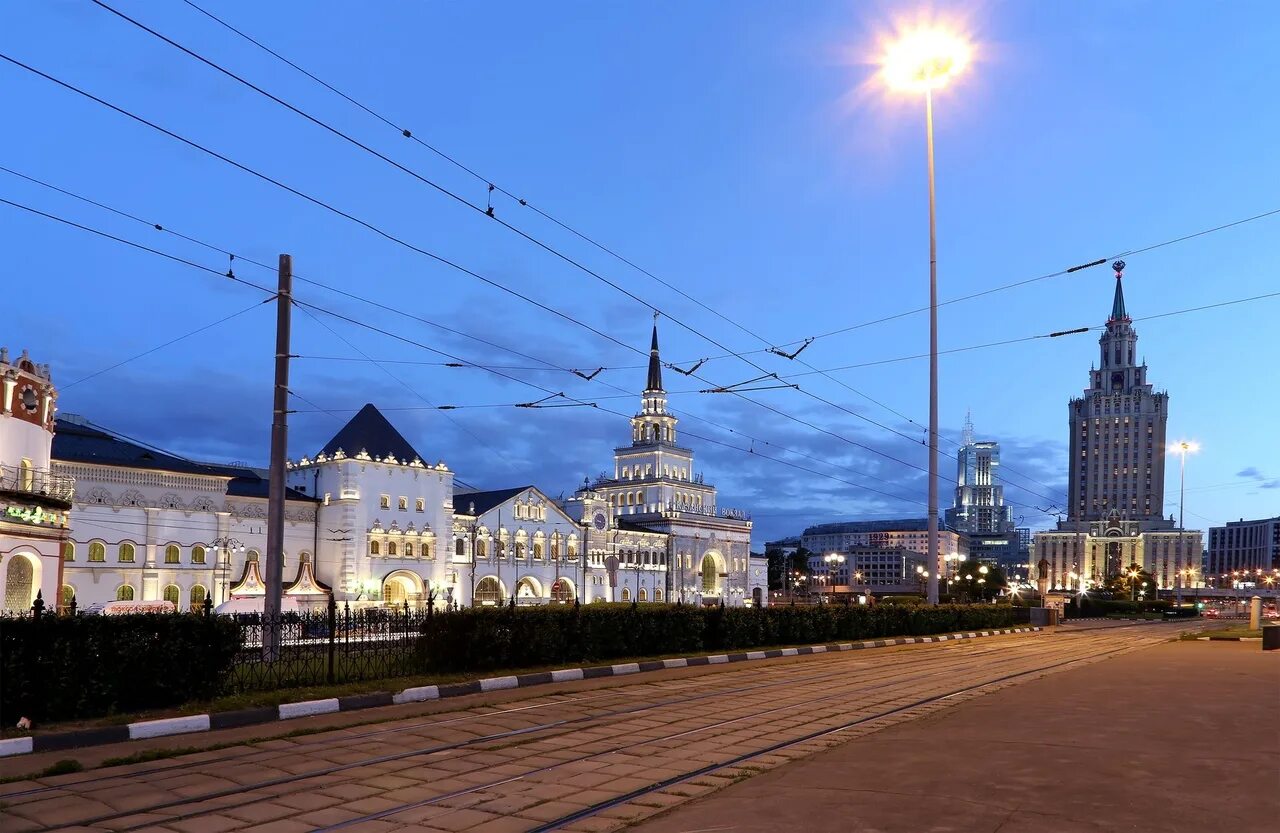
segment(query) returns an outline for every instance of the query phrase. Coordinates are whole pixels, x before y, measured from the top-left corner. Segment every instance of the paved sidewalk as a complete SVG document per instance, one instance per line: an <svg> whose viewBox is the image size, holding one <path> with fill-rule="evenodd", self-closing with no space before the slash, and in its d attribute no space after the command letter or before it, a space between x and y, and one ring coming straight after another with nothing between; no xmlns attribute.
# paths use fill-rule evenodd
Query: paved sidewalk
<svg viewBox="0 0 1280 833"><path fill-rule="evenodd" d="M881 833L932 831L987 831L1005 833L1129 831L1261 833L1280 830L1280 726L1275 717L1280 698L1280 653L1265 654L1249 643L1174 642L993 693L931 716L897 725L743 781L636 827L645 833L747 833L751 831L863 831Z"/></svg>

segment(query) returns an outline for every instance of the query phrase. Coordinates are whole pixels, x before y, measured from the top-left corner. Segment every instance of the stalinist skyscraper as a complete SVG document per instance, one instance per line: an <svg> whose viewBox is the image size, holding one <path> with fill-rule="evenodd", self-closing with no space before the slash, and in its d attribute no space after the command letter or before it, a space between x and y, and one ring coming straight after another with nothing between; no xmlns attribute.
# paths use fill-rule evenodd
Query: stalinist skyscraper
<svg viewBox="0 0 1280 833"><path fill-rule="evenodd" d="M1168 393L1154 391L1148 380L1146 364L1137 364L1136 335L1126 310L1122 284L1124 261L1113 263L1116 279L1112 309L1100 342L1101 363L1090 370L1090 384L1081 397L1070 400L1069 520L1075 522L1097 521L1116 514L1122 519L1139 521L1144 529L1162 528L1163 504L1165 435L1168 412Z"/></svg>
<svg viewBox="0 0 1280 833"><path fill-rule="evenodd" d="M1153 390L1145 363L1140 364L1136 348L1137 336L1126 308L1123 287L1123 261L1113 263L1116 280L1111 310L1100 340L1100 362L1090 370L1090 384L1080 397L1069 400L1070 444L1067 517L1055 530L1035 534L1033 562L1046 561L1051 588L1081 590L1118 575L1133 563L1152 573L1160 589L1200 585L1201 532L1177 529L1173 520L1164 518L1164 482L1168 393ZM1157 588L1146 588L1149 598Z"/></svg>

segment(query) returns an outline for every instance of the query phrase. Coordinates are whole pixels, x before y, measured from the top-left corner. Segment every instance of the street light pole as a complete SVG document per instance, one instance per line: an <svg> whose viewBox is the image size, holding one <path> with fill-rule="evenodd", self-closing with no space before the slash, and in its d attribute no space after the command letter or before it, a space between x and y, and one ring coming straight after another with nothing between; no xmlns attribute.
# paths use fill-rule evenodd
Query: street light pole
<svg viewBox="0 0 1280 833"><path fill-rule="evenodd" d="M922 30L908 34L890 47L882 60L884 80L891 86L925 94L928 191L930 277L930 392L928 491L928 603L935 605L938 601L938 582L943 567L940 549L938 514L938 368L936 202L932 93L963 71L970 59L971 47L963 38L943 30Z"/></svg>

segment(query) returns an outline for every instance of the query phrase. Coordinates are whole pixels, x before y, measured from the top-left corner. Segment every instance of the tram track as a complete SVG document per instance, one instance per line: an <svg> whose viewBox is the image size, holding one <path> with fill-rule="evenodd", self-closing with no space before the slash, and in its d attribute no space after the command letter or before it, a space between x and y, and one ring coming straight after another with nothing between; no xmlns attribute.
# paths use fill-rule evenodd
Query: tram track
<svg viewBox="0 0 1280 833"><path fill-rule="evenodd" d="M843 677L860 666L873 667L877 670L896 670L906 666L920 666L921 658L917 652L895 653L891 662L876 661L869 656L830 654L824 656L844 660L839 669L798 677L786 677L769 682L729 688L717 687L692 696L672 697L576 717L544 722L449 743L439 743L392 754L376 756L265 780L255 784L241 785L40 828L43 832L94 825L230 797L238 797L240 805L272 797L253 798L251 793L273 787L302 783L309 780L382 764L470 749L485 751L484 746L503 743L542 733L542 737L555 737L546 733L575 731L591 724L617 718L625 719L664 708L782 687L819 683ZM952 662L962 656L974 665L981 664L987 655L1018 647L1008 644L979 647L970 643L943 643L941 652L924 660L930 666ZM215 806L191 814L177 815L165 820L175 821L217 811ZM158 823L153 819L133 827L112 826L116 831L129 831ZM385 731L362 733L350 739L358 742ZM269 751L283 757L296 753L296 748ZM134 781L137 773L122 773L118 778ZM424 721L425 728L434 728L443 721ZM51 790L66 790L69 785L50 785ZM912 676L913 680L934 672L927 670ZM172 767L157 768L162 774L176 770ZM405 731L405 727L396 727L387 731ZM28 791L27 795L39 795L37 791ZM100 790L111 787L95 784ZM350 746L355 744L343 742L337 745ZM789 664L773 668L795 667ZM6 800L19 794L3 796Z"/></svg>
<svg viewBox="0 0 1280 833"><path fill-rule="evenodd" d="M948 690L847 721L832 727L826 727L688 771L679 775L656 781L618 796L530 828L531 831L550 831L703 775L862 725L943 701L991 686L1083 662L1098 661L1145 647L1131 644L1100 652L1087 649L1066 659L1002 675L986 680ZM492 789L564 768L568 765L600 758L626 748L634 751L635 747L623 744L610 749L581 756L572 760L537 768L525 773L358 817L316 829L314 833L329 833L367 822L388 819L396 815L466 795ZM673 741L688 736L691 731L682 731L648 741L643 745ZM694 732L723 727L747 718L741 717L722 721ZM763 716L792 706L786 705L768 709L751 716ZM877 701L876 707L893 703L892 699Z"/></svg>

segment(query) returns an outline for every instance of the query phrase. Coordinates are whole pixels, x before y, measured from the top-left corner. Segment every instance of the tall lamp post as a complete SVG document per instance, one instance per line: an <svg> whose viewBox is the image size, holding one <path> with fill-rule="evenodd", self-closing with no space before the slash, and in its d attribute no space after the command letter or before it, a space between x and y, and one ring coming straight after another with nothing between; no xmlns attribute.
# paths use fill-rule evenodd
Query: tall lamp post
<svg viewBox="0 0 1280 833"><path fill-rule="evenodd" d="M891 88L925 94L928 185L930 273L930 387L928 516L929 558L927 592L928 604L938 604L938 581L941 570L938 521L938 366L935 177L932 97L934 89L941 89L970 63L971 48L961 37L939 30L919 30L906 35L889 47L882 60L882 76Z"/></svg>
<svg viewBox="0 0 1280 833"><path fill-rule="evenodd" d="M1180 486L1179 519L1178 559L1180 563L1184 562L1185 535L1184 518L1185 486L1185 466L1188 453L1194 453L1199 450L1199 444L1184 440L1177 443L1172 448L1180 454ZM1182 598L1181 593L1182 586L1179 578L1176 591L1177 602L1180 606Z"/></svg>

